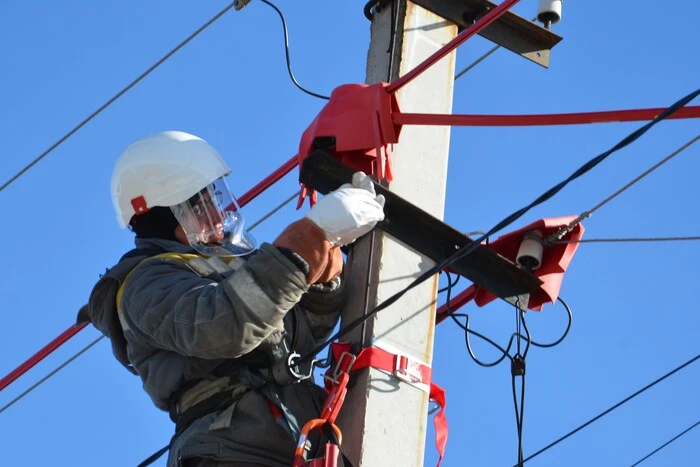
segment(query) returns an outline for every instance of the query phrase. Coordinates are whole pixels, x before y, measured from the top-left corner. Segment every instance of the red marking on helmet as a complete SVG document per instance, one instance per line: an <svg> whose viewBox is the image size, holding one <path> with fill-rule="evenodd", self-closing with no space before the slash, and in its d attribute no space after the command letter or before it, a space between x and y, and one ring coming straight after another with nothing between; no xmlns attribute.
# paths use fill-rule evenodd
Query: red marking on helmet
<svg viewBox="0 0 700 467"><path fill-rule="evenodd" d="M131 204L134 210L136 215L140 215L145 213L149 211L145 198L143 196L139 196L132 199Z"/></svg>

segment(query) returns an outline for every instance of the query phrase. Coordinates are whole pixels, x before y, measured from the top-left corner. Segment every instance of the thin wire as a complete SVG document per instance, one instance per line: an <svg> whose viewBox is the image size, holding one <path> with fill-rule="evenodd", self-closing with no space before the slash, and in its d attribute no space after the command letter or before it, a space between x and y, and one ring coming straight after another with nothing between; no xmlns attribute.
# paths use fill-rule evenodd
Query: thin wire
<svg viewBox="0 0 700 467"><path fill-rule="evenodd" d="M287 70L290 78L296 87L305 93L314 97L326 100L331 99L327 96L321 95L307 89L298 82L293 73L291 64L288 31L286 20L283 14L277 6L268 0L259 0L263 3L273 8L278 15L282 23L284 38L285 55L286 59Z"/></svg>
<svg viewBox="0 0 700 467"><path fill-rule="evenodd" d="M633 464L631 467L634 467L640 464L647 459L651 457L658 452L676 440L684 435L689 432L700 424L700 420L668 441L644 457Z"/></svg>
<svg viewBox="0 0 700 467"><path fill-rule="evenodd" d="M495 52L502 46L496 44L494 47L482 55L461 71L455 75L454 79L455 81L475 67ZM534 22L537 20L534 18L530 21Z"/></svg>
<svg viewBox="0 0 700 467"><path fill-rule="evenodd" d="M685 368L699 359L700 359L700 353L686 362L667 373L609 408L594 417L578 427L531 455L524 459L523 463L536 457L556 445L608 414L669 377Z"/></svg>
<svg viewBox="0 0 700 467"><path fill-rule="evenodd" d="M298 198L299 192L297 191L292 195L284 201L257 221L250 226L247 230L251 231L275 214L285 206L294 200Z"/></svg>
<svg viewBox="0 0 700 467"><path fill-rule="evenodd" d="M231 9L235 6L233 1L205 23L135 79L96 110L38 156L31 162L7 181L0 188L1 192L25 173L69 138L142 80L198 35Z"/></svg>
<svg viewBox="0 0 700 467"><path fill-rule="evenodd" d="M461 71L455 75L454 79L455 81L475 67L480 63L491 55L495 52L502 46L497 45L485 53Z"/></svg>
<svg viewBox="0 0 700 467"><path fill-rule="evenodd" d="M649 237L627 238L614 238L592 239L568 240L560 240L553 243L555 244L584 243L618 243L653 242L687 241L696 241L700 240L700 236L690 236L686 237Z"/></svg>
<svg viewBox="0 0 700 467"><path fill-rule="evenodd" d="M26 396L35 389L42 384L79 357L88 350L104 338L104 336L100 336L60 365L27 389L1 408L0 409L0 414Z"/></svg>
<svg viewBox="0 0 700 467"><path fill-rule="evenodd" d="M700 140L700 134L699 134L670 154L641 174L595 206L588 213L592 213L612 200L645 177L670 160L691 146L699 140Z"/></svg>
<svg viewBox="0 0 700 467"><path fill-rule="evenodd" d="M398 19L400 10L400 6L398 4L398 0L391 0L391 15L390 40L388 52L389 54L389 60L387 78L388 83L392 80L393 76L392 72L393 72L395 57L395 51L396 33L398 26Z"/></svg>
<svg viewBox="0 0 700 467"><path fill-rule="evenodd" d="M589 210L582 213L573 221L548 237L547 241L552 242L562 238L563 235L571 231L574 227L593 214L597 210L611 201L632 186L664 164L700 140L700 134L689 141L638 176Z"/></svg>
<svg viewBox="0 0 700 467"><path fill-rule="evenodd" d="M512 390L516 419L516 426L518 438L518 462L517 466L521 467L523 462L522 434L523 428L524 406L525 382L525 375L521 375L521 392L520 411L519 408L517 399L516 380L516 376L512 374Z"/></svg>

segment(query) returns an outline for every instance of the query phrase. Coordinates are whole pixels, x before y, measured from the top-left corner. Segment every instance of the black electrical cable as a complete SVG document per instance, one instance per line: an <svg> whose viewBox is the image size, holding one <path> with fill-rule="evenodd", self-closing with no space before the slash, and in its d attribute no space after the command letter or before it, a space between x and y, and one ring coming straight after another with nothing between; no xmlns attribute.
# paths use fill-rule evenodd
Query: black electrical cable
<svg viewBox="0 0 700 467"><path fill-rule="evenodd" d="M83 127L147 76L166 61L173 55L217 20L235 6L234 1L221 10L191 34L135 79L72 129L7 181L0 188L1 192L64 142Z"/></svg>
<svg viewBox="0 0 700 467"><path fill-rule="evenodd" d="M534 339L530 339L530 343L534 346L542 348L550 348L555 346L562 342L567 336L571 328L573 318L571 309L567 303L560 297L556 298L564 307L567 313L568 319L567 325L565 330L561 337L551 343L544 344L536 342ZM527 326L525 322L523 326Z"/></svg>
<svg viewBox="0 0 700 467"><path fill-rule="evenodd" d="M450 273L446 273L448 278L448 285L443 288L438 290L438 294L448 291L448 298L447 303L449 308L449 300L451 297L451 289L458 284L458 283L462 276L458 274L456 279L453 283L451 280L451 275Z"/></svg>
<svg viewBox="0 0 700 467"><path fill-rule="evenodd" d="M693 429L700 425L700 421L698 421L674 437L657 448L653 451L631 465L631 467L635 467L643 462L673 442L689 432Z"/></svg>
<svg viewBox="0 0 700 467"><path fill-rule="evenodd" d="M483 235L469 244L459 249L450 257L426 271L418 277L405 288L393 295L377 306L369 313L352 321L325 341L317 346L309 353L297 360L297 364L308 363L317 354L337 338L346 334L380 311L389 307L409 291L439 272L474 251L487 238L511 224L517 220L530 210L551 198L571 182L590 171L612 154L634 142L654 126L682 108L700 94L699 89L677 101L651 121L630 134L610 149L588 161L564 180L548 190L532 202L505 218Z"/></svg>
<svg viewBox="0 0 700 467"><path fill-rule="evenodd" d="M511 361L511 376L514 407L516 418L516 426L518 442L518 466L522 467L523 458L522 435L523 431L524 419L525 386L526 368L526 357L530 346L531 336L524 317L525 310L522 310L519 298L515 301L516 315L516 330L515 335L517 340L516 353ZM520 404L518 405L516 385L516 377L520 377L521 381ZM520 341L525 339L527 343L525 350L521 355L521 346ZM522 336L521 329L525 329L526 336Z"/></svg>
<svg viewBox="0 0 700 467"><path fill-rule="evenodd" d="M614 405L607 409L558 439L524 459L523 463L533 459L586 427L600 419L654 386L700 359L700 353L689 360L657 379L642 388ZM513 467L519 467L517 464Z"/></svg>
<svg viewBox="0 0 700 467"><path fill-rule="evenodd" d="M391 17L390 38L388 51L389 55L389 62L388 67L387 82L391 82L393 79L393 73L395 54L396 31L398 27L398 20L399 12L400 8L398 0L391 0Z"/></svg>
<svg viewBox="0 0 700 467"><path fill-rule="evenodd" d="M504 349L493 340L469 328L469 320L470 318L468 314L454 314L451 309L450 305L451 297L451 286L455 286L460 276L452 283L450 273L448 273L448 281L446 301L446 312L453 322L464 331L465 337L465 344L469 354L474 362L483 367L492 367L497 365L506 358L513 359L510 355L510 349L513 343L513 336L511 336L507 349ZM480 360L473 352L469 338L470 333L487 342L500 351L502 355L496 361L487 363ZM456 318L465 317L465 324L463 324Z"/></svg>
<svg viewBox="0 0 700 467"><path fill-rule="evenodd" d="M286 63L288 73L291 80L296 87L307 94L320 99L329 100L329 97L314 92L307 89L300 84L295 77L291 67L290 50L287 24L285 17L279 8L271 2L267 0L259 0L263 3L271 7L278 15L282 23L283 28Z"/></svg>
<svg viewBox="0 0 700 467"><path fill-rule="evenodd" d="M524 372L521 376L521 389L520 406L518 406L516 384L516 375L512 373L512 390L516 419L516 425L518 441L518 462L517 466L520 467L523 465L523 452L522 441L523 425L524 409L525 387L525 375ZM524 366L524 361L522 363Z"/></svg>

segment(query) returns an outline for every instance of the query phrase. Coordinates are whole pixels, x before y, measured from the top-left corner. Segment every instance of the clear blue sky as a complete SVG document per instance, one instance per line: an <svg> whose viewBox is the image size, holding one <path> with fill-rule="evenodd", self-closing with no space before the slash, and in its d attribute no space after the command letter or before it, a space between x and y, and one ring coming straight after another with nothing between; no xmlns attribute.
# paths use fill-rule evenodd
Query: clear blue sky
<svg viewBox="0 0 700 467"><path fill-rule="evenodd" d="M241 194L295 154L301 133L324 103L294 89L285 72L280 22L272 10L255 0L243 11L227 15L1 194L3 261L0 284L0 376L7 373L70 325L100 274L132 246L131 233L118 229L110 203L109 182L113 161L130 141L157 130L176 129L200 135L219 149L233 168L232 189ZM524 436L525 454L530 454L699 352L697 337L700 321L694 300L700 244L582 244L565 278L562 293L575 312L571 335L556 349L531 349L528 359ZM115 1L5 2L2 7L0 97L0 180L5 181L222 7L225 2ZM699 87L700 69L695 46L700 42L700 4L686 0L660 7L659 1L614 2L595 0L565 2L564 19L555 29L566 38L555 50L549 71L501 50L455 83L455 113L549 113L666 106ZM173 429L167 415L155 409L135 378L118 366L105 340L30 395L0 415L2 465L133 466L166 443ZM457 128L452 133L445 220L462 231L485 230L641 125L635 123L549 128ZM450 431L445 466L511 466L516 460L517 440L508 366L481 369L468 358L459 329L446 321L437 332L433 378L447 389ZM700 419L700 367L695 364L532 461L531 466L627 466ZM288 18L296 76L307 87L323 94L344 83L363 82L369 33L361 2L278 1ZM586 220L586 238L700 235L696 201L699 197L700 150L692 148ZM698 120L663 122L636 144L620 152L517 223L513 229L542 217L579 214L698 133ZM0 395L1 406L99 335L90 327ZM511 308L497 303L482 309L469 308L474 328L503 343L514 328ZM696 465L700 429L685 436L649 460L646 466ZM296 190L296 171L244 209L252 223ZM564 325L562 310L549 306L541 313L528 314L533 335L544 342L557 336ZM260 240L270 240L299 214L291 205L254 232ZM458 69L492 46L478 37L458 50ZM537 1L523 0L516 11L533 17ZM434 465L436 455L431 434L426 447L426 465ZM477 341L476 350L485 360L495 354Z"/></svg>

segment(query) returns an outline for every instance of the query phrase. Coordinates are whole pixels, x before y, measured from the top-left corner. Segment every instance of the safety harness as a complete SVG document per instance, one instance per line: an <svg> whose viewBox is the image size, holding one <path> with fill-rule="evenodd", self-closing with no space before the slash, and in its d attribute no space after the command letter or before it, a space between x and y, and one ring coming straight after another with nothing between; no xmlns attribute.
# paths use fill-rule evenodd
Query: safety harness
<svg viewBox="0 0 700 467"><path fill-rule="evenodd" d="M217 420L230 420L237 402L247 392L256 391L266 398L270 410L276 421L297 443L293 467L336 467L341 456L350 464L340 450L343 435L335 422L344 402L351 376L360 370L370 367L386 372L426 393L440 408L434 419L437 449L439 453L438 467L442 460L447 439L447 423L444 411L446 401L444 390L431 381L431 367L426 363L379 343L355 353L351 352L351 343L339 342L331 344L331 358L334 363L324 376L327 397L319 418L310 420L301 429L297 420L283 403L271 382L278 384L290 384L311 378L312 367L305 372L295 366L294 361L299 355L290 350L283 338L281 344L270 353L276 357L272 363L269 357L256 350L244 356L227 361L212 372L213 379L186 382L171 398L168 411L175 424L175 433L170 443L142 462L139 467L149 466L168 451L174 439L187 429L196 420L210 413L225 411ZM201 277L211 277L235 270L244 259L236 258L229 264L217 257L204 257L199 255L167 252L150 256L138 263L125 278L116 295L117 312L123 331L135 331L121 307L123 288L132 272L144 262L155 259L168 259L184 264ZM322 457L306 460L312 449L309 435L315 429L321 429L328 440Z"/></svg>

